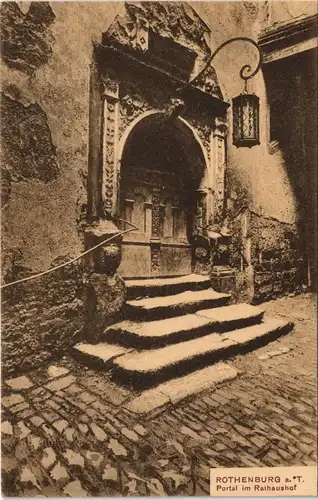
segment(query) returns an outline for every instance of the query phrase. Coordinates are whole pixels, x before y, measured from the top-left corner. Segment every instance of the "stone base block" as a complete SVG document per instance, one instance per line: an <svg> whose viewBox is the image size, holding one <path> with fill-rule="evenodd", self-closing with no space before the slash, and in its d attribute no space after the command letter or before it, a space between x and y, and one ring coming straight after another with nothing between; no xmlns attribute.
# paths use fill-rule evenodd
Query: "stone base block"
<svg viewBox="0 0 318 500"><path fill-rule="evenodd" d="M126 300L126 289L124 281L117 272L112 276L94 273L86 279L85 303L87 315L86 318L85 341L98 341L101 334L105 328L117 320L124 305Z"/></svg>
<svg viewBox="0 0 318 500"><path fill-rule="evenodd" d="M229 267L225 266L216 266L212 269L211 278L211 285L214 290L218 292L227 293L231 293L235 288L235 282L236 274L235 270Z"/></svg>
<svg viewBox="0 0 318 500"><path fill-rule="evenodd" d="M109 276L114 275L121 261L122 237L119 233L119 230L112 221L104 220L100 220L95 222L85 230L85 240L87 248L91 248L100 243L110 238L114 238L110 242L106 243L90 253L85 258L85 266L88 271L109 275Z"/></svg>

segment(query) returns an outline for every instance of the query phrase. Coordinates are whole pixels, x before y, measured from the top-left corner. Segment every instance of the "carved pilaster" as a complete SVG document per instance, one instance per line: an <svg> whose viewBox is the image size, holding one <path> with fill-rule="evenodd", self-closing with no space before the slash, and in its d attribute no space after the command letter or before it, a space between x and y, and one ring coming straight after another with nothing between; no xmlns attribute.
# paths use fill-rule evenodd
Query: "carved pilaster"
<svg viewBox="0 0 318 500"><path fill-rule="evenodd" d="M160 233L161 225L161 217L160 196L160 190L158 189L153 189L152 202L153 206L152 217L152 231L151 240L159 240L161 235Z"/></svg>
<svg viewBox="0 0 318 500"><path fill-rule="evenodd" d="M161 266L161 252L160 248L161 244L160 236L161 238L162 220L162 212L160 194L160 189L154 188L152 196L152 221L151 244L151 267L152 273L160 272Z"/></svg>
<svg viewBox="0 0 318 500"><path fill-rule="evenodd" d="M161 267L161 248L159 243L152 243L151 248L151 268L152 274L159 273L160 273Z"/></svg>
<svg viewBox="0 0 318 500"><path fill-rule="evenodd" d="M201 142L204 148L208 158L210 157L210 140L211 130L212 128L210 124L208 123L203 122L201 118L195 117L189 117L189 121L196 131Z"/></svg>
<svg viewBox="0 0 318 500"><path fill-rule="evenodd" d="M196 236L202 236L206 227L207 223L207 189L198 189L196 192L196 197L197 201L196 206L196 210L194 226L193 233Z"/></svg>
<svg viewBox="0 0 318 500"><path fill-rule="evenodd" d="M225 153L225 138L227 130L227 126L225 120L220 118L216 118L215 123L215 128L213 133L214 157L215 166L214 169L215 174L214 177L214 184L215 198L214 203L215 219L218 220L222 219L224 206L225 177L226 158Z"/></svg>
<svg viewBox="0 0 318 500"><path fill-rule="evenodd" d="M103 213L106 218L110 218L116 214L117 192L117 170L116 166L117 162L118 126L119 100L119 87L116 78L112 76L105 76L103 79L102 104L101 137L101 181L102 209Z"/></svg>

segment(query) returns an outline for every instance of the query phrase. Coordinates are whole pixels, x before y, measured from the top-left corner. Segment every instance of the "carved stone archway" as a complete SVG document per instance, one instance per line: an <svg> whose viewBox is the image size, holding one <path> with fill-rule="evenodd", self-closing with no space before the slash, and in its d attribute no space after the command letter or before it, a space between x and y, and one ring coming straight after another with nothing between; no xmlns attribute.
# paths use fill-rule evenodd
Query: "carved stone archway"
<svg viewBox="0 0 318 500"><path fill-rule="evenodd" d="M198 213L204 213L204 227L222 218L224 198L226 113L228 105L223 100L215 71L211 66L194 86L186 85L192 74L197 72L207 59L210 51L207 41L211 36L209 29L192 8L181 2L144 2L126 4L126 15L115 19L107 32L102 35L102 43L95 45L91 84L91 128L89 178L89 219L91 226L87 229L88 246L116 231L119 212L118 201L120 185L120 162L125 140L134 126L146 116L159 112L173 120L176 110L179 115L179 120L190 129L202 149L206 163L206 174L200 188L201 195L198 202ZM98 257L90 261L91 269L102 271L102 266L96 267L96 262L104 262L104 272L107 272L107 258L101 258L101 254L107 257L107 247L98 253ZM179 87L183 87L182 99L175 97ZM121 243L119 239L116 243L120 262Z"/></svg>

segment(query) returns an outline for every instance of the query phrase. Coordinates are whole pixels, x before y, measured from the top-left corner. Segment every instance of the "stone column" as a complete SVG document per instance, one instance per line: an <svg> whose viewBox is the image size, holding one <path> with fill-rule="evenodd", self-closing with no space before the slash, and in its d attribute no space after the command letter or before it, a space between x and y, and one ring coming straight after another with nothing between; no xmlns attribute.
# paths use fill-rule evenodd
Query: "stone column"
<svg viewBox="0 0 318 500"><path fill-rule="evenodd" d="M194 238L193 239L193 270L195 274L209 275L211 266L210 259L210 248L209 241L207 237L208 209L208 188L201 188L196 191L196 211L194 223L193 234Z"/></svg>
<svg viewBox="0 0 318 500"><path fill-rule="evenodd" d="M118 196L117 181L117 157L118 135L119 99L119 87L117 79L113 76L108 75L103 78L102 107L101 132L101 187L102 209L105 218L109 219L117 215L117 200Z"/></svg>
<svg viewBox="0 0 318 500"><path fill-rule="evenodd" d="M196 190L196 209L195 218L194 222L193 235L197 236L201 236L206 233L206 228L208 220L208 207L207 202L208 192L207 188L200 188Z"/></svg>
<svg viewBox="0 0 318 500"><path fill-rule="evenodd" d="M117 272L121 259L122 235L117 235L119 231L113 220L117 215L117 154L118 132L119 98L118 80L112 75L102 75L102 105L100 125L99 170L98 180L101 197L97 220L93 221L85 230L85 238L86 248L91 248L103 241L115 236L110 242L102 245L87 255L85 261L86 277L85 281L86 293L86 340L98 340L100 335L106 326L117 318L125 302L126 294L124 281Z"/></svg>
<svg viewBox="0 0 318 500"><path fill-rule="evenodd" d="M224 208L225 180L226 159L225 144L225 139L227 130L227 126L225 120L220 118L215 118L215 127L213 133L213 149L214 153L213 157L214 165L214 189L215 193L214 206L215 222L217 223L222 220L223 216Z"/></svg>

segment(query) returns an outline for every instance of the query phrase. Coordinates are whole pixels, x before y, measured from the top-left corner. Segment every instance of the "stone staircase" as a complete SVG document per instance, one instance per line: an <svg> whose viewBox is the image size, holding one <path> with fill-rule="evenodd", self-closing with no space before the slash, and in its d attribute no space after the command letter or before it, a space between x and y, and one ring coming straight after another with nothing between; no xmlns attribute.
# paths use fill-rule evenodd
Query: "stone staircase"
<svg viewBox="0 0 318 500"><path fill-rule="evenodd" d="M209 277L190 275L185 277L136 280L127 281L128 300L126 304L126 319L107 328L103 333L98 344L81 343L74 346L73 355L84 364L109 371L115 381L134 390L140 391L183 376L202 369L219 361L256 348L269 342L290 331L293 327L292 323L272 318L264 318L264 313L260 308L247 304L229 304L231 298L229 294L219 293L210 288Z"/></svg>

